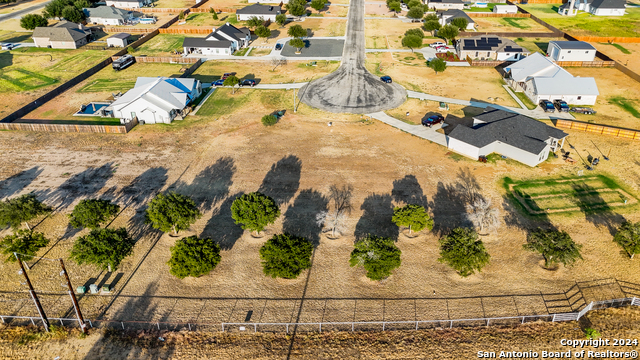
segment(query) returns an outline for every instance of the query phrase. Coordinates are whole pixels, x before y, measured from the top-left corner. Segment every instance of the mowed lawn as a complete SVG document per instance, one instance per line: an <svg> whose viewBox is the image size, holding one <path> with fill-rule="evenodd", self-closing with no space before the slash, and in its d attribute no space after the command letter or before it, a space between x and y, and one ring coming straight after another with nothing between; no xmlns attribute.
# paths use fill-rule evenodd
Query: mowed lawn
<svg viewBox="0 0 640 360"><path fill-rule="evenodd" d="M557 13L558 4L535 4L531 5L522 5L523 8L553 26L572 35L585 36L604 36L627 37L640 37L640 9L636 8L627 8L624 16L594 16L590 14L582 12L577 15L572 17L562 16Z"/></svg>
<svg viewBox="0 0 640 360"><path fill-rule="evenodd" d="M123 70L117 71L110 66L103 69L85 81L81 87L76 91L79 93L117 92L124 92L134 87L136 81L138 77L154 77L158 76L177 77L181 75L180 70L191 65L187 64L149 63L136 63Z"/></svg>
<svg viewBox="0 0 640 360"><path fill-rule="evenodd" d="M134 56L146 55L149 56L167 56L171 55L171 52L175 50L182 51L183 49L182 45L185 37L205 37L205 35L191 35L163 34L159 34L136 49L130 52Z"/></svg>

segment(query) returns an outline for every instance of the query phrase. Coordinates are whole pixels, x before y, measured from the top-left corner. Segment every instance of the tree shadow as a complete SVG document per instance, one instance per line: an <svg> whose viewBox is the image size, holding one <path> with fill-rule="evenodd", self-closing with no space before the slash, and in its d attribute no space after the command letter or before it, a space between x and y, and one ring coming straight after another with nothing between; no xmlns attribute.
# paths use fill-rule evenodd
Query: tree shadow
<svg viewBox="0 0 640 360"><path fill-rule="evenodd" d="M43 171L43 169L37 166L27 169L0 182L0 199L11 196L18 193L24 189L32 183Z"/></svg>
<svg viewBox="0 0 640 360"><path fill-rule="evenodd" d="M13 64L13 54L7 51L7 52L0 53L0 69L14 65Z"/></svg>
<svg viewBox="0 0 640 360"><path fill-rule="evenodd" d="M323 211L327 211L329 200L318 191L310 189L302 189L291 206L287 210L284 215L283 228L283 232L306 238L316 246L319 245L321 232L323 227L322 224L318 225L316 221L316 215Z"/></svg>
<svg viewBox="0 0 640 360"><path fill-rule="evenodd" d="M382 237L388 237L397 240L399 233L399 229L392 221L394 205L393 207L392 196L389 194L375 194L375 193L366 197L361 207L363 214L356 225L355 234L356 241L369 234Z"/></svg>
<svg viewBox="0 0 640 360"><path fill-rule="evenodd" d="M461 195L463 199L467 204L471 204L476 201L483 198L480 193L481 187L474 175L472 174L468 167L464 168L460 168L456 180L456 189Z"/></svg>
<svg viewBox="0 0 640 360"><path fill-rule="evenodd" d="M127 206L132 206L136 207L146 203L150 200L151 196L164 187L168 178L167 173L167 169L163 167L155 167L147 170L138 176L128 185L121 189L118 200L125 204Z"/></svg>
<svg viewBox="0 0 640 360"><path fill-rule="evenodd" d="M189 195L200 209L207 212L212 209L214 205L221 201L229 195L229 189L233 183L232 178L236 171L234 159L230 157L221 157L214 164L210 165L200 172L194 179L191 184L187 185L182 184L177 186L178 192Z"/></svg>
<svg viewBox="0 0 640 360"><path fill-rule="evenodd" d="M599 228L605 226L612 236L616 234L618 228L625 220L624 216L614 212L612 208L607 203L596 189L584 183L577 183L572 185L573 189L573 196L577 201L577 205L584 214L587 221ZM621 194L620 199L624 201Z"/></svg>
<svg viewBox="0 0 640 360"><path fill-rule="evenodd" d="M235 199L243 195L243 193L237 193L230 196L222 202L207 223L200 235L201 238L210 238L219 244L222 250L230 250L238 239L240 239L244 232L240 225L236 224L231 215L231 205Z"/></svg>
<svg viewBox="0 0 640 360"><path fill-rule="evenodd" d="M407 175L403 178L393 182L393 188L391 193L393 198L396 203L410 204L414 204L422 206L426 208L428 205L428 200L423 191L417 179L414 175Z"/></svg>
<svg viewBox="0 0 640 360"><path fill-rule="evenodd" d="M480 193L481 188L475 176L470 172L469 168L460 168L457 175L455 183L451 184L437 183L436 192L430 205L434 215L434 231L441 234L459 226L472 226L466 216L466 206L473 203L477 200L484 198Z"/></svg>
<svg viewBox="0 0 640 360"><path fill-rule="evenodd" d="M56 189L52 191L48 190L42 192L38 195L48 200L52 204L59 208L65 208L72 204L76 199L80 198L93 196L103 189L106 183L113 175L116 170L112 162L96 167L92 167L72 176Z"/></svg>
<svg viewBox="0 0 640 360"><path fill-rule="evenodd" d="M288 203L293 197L298 190L300 181L302 162L296 155L288 155L272 165L271 170L266 174L258 191L273 198L278 205L282 205Z"/></svg>

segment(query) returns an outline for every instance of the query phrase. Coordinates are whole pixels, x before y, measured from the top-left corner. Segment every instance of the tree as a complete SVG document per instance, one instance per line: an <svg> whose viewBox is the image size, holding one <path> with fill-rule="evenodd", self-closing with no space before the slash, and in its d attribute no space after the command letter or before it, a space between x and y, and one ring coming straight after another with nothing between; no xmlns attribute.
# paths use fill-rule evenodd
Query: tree
<svg viewBox="0 0 640 360"><path fill-rule="evenodd" d="M84 14L78 10L78 9L73 6L67 6L63 9L62 13L62 17L66 20L72 22L77 23L81 22L84 18Z"/></svg>
<svg viewBox="0 0 640 360"><path fill-rule="evenodd" d="M479 230L481 234L485 228L490 229L497 229L499 226L499 213L497 209L492 207L491 199L487 200L479 198L473 203L467 205L467 219L472 222L475 227L480 229Z"/></svg>
<svg viewBox="0 0 640 360"><path fill-rule="evenodd" d="M271 30L268 28L264 26L260 25L255 30L255 34L260 38L264 38L266 43L269 36L271 36Z"/></svg>
<svg viewBox="0 0 640 360"><path fill-rule="evenodd" d="M0 4L4 4L13 3L17 1L18 0L0 0Z"/></svg>
<svg viewBox="0 0 640 360"><path fill-rule="evenodd" d="M319 11L321 11L325 6L327 1L325 0L312 0L311 3L311 7L316 10Z"/></svg>
<svg viewBox="0 0 640 360"><path fill-rule="evenodd" d="M351 200L353 188L345 185L341 188L339 188L335 185L330 186L330 192L329 199L333 201L333 208L328 211L322 211L316 215L316 222L319 226L323 226L329 228L334 238L336 237L336 233L341 234L347 229L347 220L352 208Z"/></svg>
<svg viewBox="0 0 640 360"><path fill-rule="evenodd" d="M437 260L442 263L446 263L459 273L460 276L465 277L475 273L475 271L480 272L483 267L489 263L490 257L481 240L478 240L478 235L474 230L467 228L455 228L447 235L439 240L440 244L440 258Z"/></svg>
<svg viewBox="0 0 640 360"><path fill-rule="evenodd" d="M63 18L63 9L67 6L72 5L72 2L69 0L53 0L44 7L43 14L44 18Z"/></svg>
<svg viewBox="0 0 640 360"><path fill-rule="evenodd" d="M236 89L235 87L240 83L240 79L234 75L231 75L224 80L223 85L226 86L231 86L232 88L232 94L235 94Z"/></svg>
<svg viewBox="0 0 640 360"><path fill-rule="evenodd" d="M245 194L234 200L231 207L232 217L237 224L241 224L242 229L249 230L259 233L263 231L266 226L273 223L280 215L280 209L272 198L256 191L252 193Z"/></svg>
<svg viewBox="0 0 640 360"><path fill-rule="evenodd" d="M0 243L3 249L2 252L7 255L5 262L14 262L17 260L14 255L14 252L19 253L21 260L29 260L36 254L39 249L48 245L49 240L45 238L44 233L34 232L27 230L19 230L11 235L4 237Z"/></svg>
<svg viewBox="0 0 640 360"><path fill-rule="evenodd" d="M350 266L353 267L355 266L362 267L367 271L366 276L372 280L382 280L390 276L392 271L401 265L401 260L400 258L401 252L392 239L370 235L357 242L354 249L351 254L350 261Z"/></svg>
<svg viewBox="0 0 640 360"><path fill-rule="evenodd" d="M48 20L42 16L37 14L27 14L20 19L20 26L27 30L33 30L37 27L44 27L48 26Z"/></svg>
<svg viewBox="0 0 640 360"><path fill-rule="evenodd" d="M155 198L151 200L146 211L146 222L152 224L153 227L163 232L167 232L171 230L176 234L180 231L188 229L197 219L201 217L201 213L197 208L195 203L190 197L173 192L166 194L158 193Z"/></svg>
<svg viewBox="0 0 640 360"><path fill-rule="evenodd" d="M207 274L217 266L221 259L220 252L220 246L209 238L201 239L196 236L191 236L178 240L170 249L171 253L171 257L168 263L170 269L170 273L178 278L182 279L188 276L197 277Z"/></svg>
<svg viewBox="0 0 640 360"><path fill-rule="evenodd" d="M70 224L75 228L87 227L92 229L100 227L100 225L106 222L113 217L117 215L120 210L120 206L112 203L108 200L90 199L83 199L74 208L73 212L69 215L70 219Z"/></svg>
<svg viewBox="0 0 640 360"><path fill-rule="evenodd" d="M430 21L437 21L439 20L437 15L434 13L429 13L431 14L426 15L424 19L425 22Z"/></svg>
<svg viewBox="0 0 640 360"><path fill-rule="evenodd" d="M307 30L301 27L303 26L299 25L293 25L291 26L290 26L287 32L288 35L294 38L301 38L307 36Z"/></svg>
<svg viewBox="0 0 640 360"><path fill-rule="evenodd" d="M443 26L438 30L438 31L437 35L442 38L446 41L448 42L456 37L459 33L459 31L457 27L450 24Z"/></svg>
<svg viewBox="0 0 640 360"><path fill-rule="evenodd" d="M303 1L290 1L286 6L288 12L297 17L302 16L306 11L306 1L302 0Z"/></svg>
<svg viewBox="0 0 640 360"><path fill-rule="evenodd" d="M409 18L414 19L421 19L424 15L424 8L421 6L415 6L408 11L406 16Z"/></svg>
<svg viewBox="0 0 640 360"><path fill-rule="evenodd" d="M286 24L287 20L287 16L284 14L280 14L276 15L276 23L282 27Z"/></svg>
<svg viewBox="0 0 640 360"><path fill-rule="evenodd" d="M32 230L28 222L33 219L41 215L46 214L53 210L38 200L34 194L26 194L16 198L10 199L0 204L0 228L4 228L9 226L17 230L23 222L29 230Z"/></svg>
<svg viewBox="0 0 640 360"><path fill-rule="evenodd" d="M135 241L130 237L125 228L113 229L106 229L98 228L93 230L87 235L83 236L75 241L69 257L79 265L86 264L93 264L104 270L105 269L110 272L118 267L122 260L129 255L132 251Z"/></svg>
<svg viewBox="0 0 640 360"><path fill-rule="evenodd" d="M302 271L311 267L311 258L313 250L312 244L304 238L286 234L278 234L269 239L259 250L261 260L264 274L273 278L296 279Z"/></svg>
<svg viewBox="0 0 640 360"><path fill-rule="evenodd" d="M271 65L274 66L273 71L279 66L283 66L287 64L287 59L283 57L281 58L272 58L270 61Z"/></svg>
<svg viewBox="0 0 640 360"><path fill-rule="evenodd" d="M619 227L614 237L613 241L620 245L629 256L632 260L635 254L640 254L640 222L634 223L626 221Z"/></svg>
<svg viewBox="0 0 640 360"><path fill-rule="evenodd" d="M73 3L73 4L76 8L77 9L82 12L83 9L91 7L92 3L87 0L75 0Z"/></svg>
<svg viewBox="0 0 640 360"><path fill-rule="evenodd" d="M468 20L464 18L453 18L455 19L451 20L451 25L455 26L456 27L461 31L463 31L467 28L468 22Z"/></svg>
<svg viewBox="0 0 640 360"><path fill-rule="evenodd" d="M580 252L582 245L576 244L571 238L569 234L564 231L552 230L544 230L539 228L528 234L527 243L522 246L526 250L539 252L543 257L545 261L545 267L548 268L557 263L561 263L566 266L574 264L578 259L582 259Z"/></svg>
<svg viewBox="0 0 640 360"><path fill-rule="evenodd" d="M264 126L271 126L276 124L278 120L276 116L274 115L266 115L262 117L261 121Z"/></svg>
<svg viewBox="0 0 640 360"><path fill-rule="evenodd" d="M209 11L212 15L213 20L217 20L219 19L216 11L211 7L210 7Z"/></svg>
<svg viewBox="0 0 640 360"><path fill-rule="evenodd" d="M264 22L260 19L254 16L252 17L250 17L247 21L247 25L252 28L255 28L259 26L262 26Z"/></svg>
<svg viewBox="0 0 640 360"><path fill-rule="evenodd" d="M412 35L408 35L404 37L403 36L402 43L403 46L411 48L411 49L413 53L414 48L421 48L423 40L418 36Z"/></svg>
<svg viewBox="0 0 640 360"><path fill-rule="evenodd" d="M405 32L405 36L416 36L421 38L422 40L424 37L424 32L419 28L412 28L414 29L410 29Z"/></svg>
<svg viewBox="0 0 640 360"><path fill-rule="evenodd" d="M393 1L388 4L388 7L390 11L394 11L396 14L402 10L401 5L399 1Z"/></svg>
<svg viewBox="0 0 640 360"><path fill-rule="evenodd" d="M180 11L179 14L179 20L183 20L185 19L185 15L184 11Z"/></svg>
<svg viewBox="0 0 640 360"><path fill-rule="evenodd" d="M435 72L436 74L439 72L443 72L445 71L447 66L446 62L442 59L438 58L436 58L427 62L428 67L432 68Z"/></svg>
<svg viewBox="0 0 640 360"><path fill-rule="evenodd" d="M305 47L305 43L302 39L298 38L295 38L289 41L290 46L294 47L298 50L295 52L300 53L301 51L301 49Z"/></svg>
<svg viewBox="0 0 640 360"><path fill-rule="evenodd" d="M435 31L439 30L441 27L441 26L438 20L428 20L427 22L426 20L423 26L424 30L429 31L433 34L431 35L433 35Z"/></svg>
<svg viewBox="0 0 640 360"><path fill-rule="evenodd" d="M419 0L412 0L408 2L407 6L410 10L411 9L418 6L421 7L423 6L423 3Z"/></svg>
<svg viewBox="0 0 640 360"><path fill-rule="evenodd" d="M428 214L423 206L413 204L409 204L401 208L399 207L394 208L394 212L392 220L397 226L402 226L409 227L409 231L411 235L412 230L420 231L426 228L429 230L433 230L433 221Z"/></svg>

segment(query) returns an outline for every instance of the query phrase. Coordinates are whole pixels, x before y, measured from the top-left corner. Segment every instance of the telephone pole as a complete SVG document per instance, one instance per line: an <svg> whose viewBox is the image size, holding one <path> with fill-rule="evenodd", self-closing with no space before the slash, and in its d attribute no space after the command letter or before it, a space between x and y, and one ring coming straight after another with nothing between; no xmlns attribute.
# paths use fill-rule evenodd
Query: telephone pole
<svg viewBox="0 0 640 360"><path fill-rule="evenodd" d="M77 299L65 267L62 258L59 259L62 270L61 275L64 275L67 283L69 293L72 300L73 304L78 320L81 329L84 334L88 333L87 332L86 327Z"/></svg>
<svg viewBox="0 0 640 360"><path fill-rule="evenodd" d="M43 323L45 329L48 333L50 331L49 326L49 322L43 309L36 293L32 285L21 260L16 252L14 252L14 256L15 256L21 268L21 272L24 276L26 280L27 286L28 284L30 294L35 304Z"/></svg>

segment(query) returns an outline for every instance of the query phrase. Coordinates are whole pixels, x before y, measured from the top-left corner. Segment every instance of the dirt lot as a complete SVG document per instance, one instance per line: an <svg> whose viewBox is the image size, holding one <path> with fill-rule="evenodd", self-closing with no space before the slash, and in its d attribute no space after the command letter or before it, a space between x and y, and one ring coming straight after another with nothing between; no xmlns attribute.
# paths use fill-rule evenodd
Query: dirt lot
<svg viewBox="0 0 640 360"><path fill-rule="evenodd" d="M476 30L483 32L510 32L508 31L517 32L549 32L549 30L529 18L474 18L474 20L478 26Z"/></svg>
<svg viewBox="0 0 640 360"><path fill-rule="evenodd" d="M625 53L622 49L616 48L614 45L606 43L589 43L592 45L598 50L602 52L613 59L618 61L627 66L635 72L640 72L640 60L637 55L640 51L640 44L628 43L621 43L616 45L621 47L630 54Z"/></svg>
<svg viewBox="0 0 640 360"><path fill-rule="evenodd" d="M396 15L394 12L389 10L385 2L381 1L372 1L365 3L365 16L386 17L395 17ZM398 14L402 16L406 15L406 11L403 11Z"/></svg>
<svg viewBox="0 0 640 360"><path fill-rule="evenodd" d="M404 48L401 43L401 40L405 32L410 29L419 28L421 24L413 23L406 23L395 20L365 20L365 36L367 48L375 48L370 46L373 44L373 37L378 45L376 48L384 48L385 38L388 42L390 49L399 49Z"/></svg>
<svg viewBox="0 0 640 360"><path fill-rule="evenodd" d="M217 80L226 72L236 72L239 78L259 79L261 83L283 83L307 81L313 78L317 78L335 71L339 67L339 62L335 61L318 61L316 66L305 66L309 62L303 61L289 61L285 66L279 66L274 70L274 66L268 61L208 61L203 64L194 72L193 76L204 82L211 82Z"/></svg>
<svg viewBox="0 0 640 360"><path fill-rule="evenodd" d="M324 6L326 7L320 11L318 11L308 6L308 9L313 15L310 16L318 16L315 14L319 14L323 16L332 17L346 17L349 9L347 6L341 6L329 5L328 7Z"/></svg>
<svg viewBox="0 0 640 360"><path fill-rule="evenodd" d="M177 8L181 9L188 8L192 6L196 3L194 0L158 0L154 2L155 7L162 8Z"/></svg>

